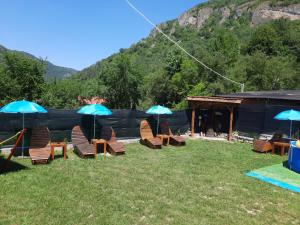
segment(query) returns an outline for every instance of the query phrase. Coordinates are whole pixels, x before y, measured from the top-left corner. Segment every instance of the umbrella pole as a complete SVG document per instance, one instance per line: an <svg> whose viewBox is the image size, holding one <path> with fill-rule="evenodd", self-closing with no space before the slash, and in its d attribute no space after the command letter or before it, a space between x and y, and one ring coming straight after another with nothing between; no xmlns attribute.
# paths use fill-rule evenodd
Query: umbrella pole
<svg viewBox="0 0 300 225"><path fill-rule="evenodd" d="M157 127L157 131L156 135L158 135L159 122L159 114L158 114Z"/></svg>
<svg viewBox="0 0 300 225"><path fill-rule="evenodd" d="M24 134L22 137L22 158L24 158ZM23 112L22 117L23 117L22 126L24 131L25 123L25 121L24 123L25 119L25 117L24 119L25 115Z"/></svg>
<svg viewBox="0 0 300 225"><path fill-rule="evenodd" d="M290 146L288 156L291 155L290 171L291 169L292 171L292 162L293 152L291 148L292 134L292 121L291 119L290 126Z"/></svg>
<svg viewBox="0 0 300 225"><path fill-rule="evenodd" d="M290 122L290 141L292 141L292 119Z"/></svg>
<svg viewBox="0 0 300 225"><path fill-rule="evenodd" d="M94 132L93 136L94 136L93 138L95 139L95 129L96 122L95 121L96 115L94 115Z"/></svg>

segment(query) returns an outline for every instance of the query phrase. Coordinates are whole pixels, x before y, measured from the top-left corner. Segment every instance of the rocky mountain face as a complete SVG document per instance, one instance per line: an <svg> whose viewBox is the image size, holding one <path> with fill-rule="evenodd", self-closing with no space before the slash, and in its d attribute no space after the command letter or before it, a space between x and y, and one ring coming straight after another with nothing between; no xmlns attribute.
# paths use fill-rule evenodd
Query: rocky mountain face
<svg viewBox="0 0 300 225"><path fill-rule="evenodd" d="M251 17L251 24L254 26L271 21L272 20L284 18L284 19L295 20L300 20L300 3L283 6L279 4L273 4L269 1L263 1L258 4L257 1L247 1L246 3L238 5L234 4L218 8L214 8L213 6L203 6L194 8L182 14L174 23L178 22L179 26L184 27L188 26L200 29L204 26L205 22L210 18L213 13L219 15L220 19L219 23L222 24L229 18L233 18L237 19L247 12Z"/></svg>
<svg viewBox="0 0 300 225"><path fill-rule="evenodd" d="M300 20L300 3L298 4L293 4L288 6L282 7L278 6L272 7L268 2L260 5L253 11L252 19L252 23L254 26L260 24L274 20L282 18L292 20Z"/></svg>
<svg viewBox="0 0 300 225"><path fill-rule="evenodd" d="M56 78L61 79L67 77L69 77L74 74L78 72L77 70L70 68L58 66L48 61L46 63L46 71L45 78L47 79ZM38 58L29 53L21 51L17 51L8 49L1 45L0 46L0 61L2 60L3 56L3 54L7 51L11 51L19 53L25 55L25 56L35 60L39 60Z"/></svg>

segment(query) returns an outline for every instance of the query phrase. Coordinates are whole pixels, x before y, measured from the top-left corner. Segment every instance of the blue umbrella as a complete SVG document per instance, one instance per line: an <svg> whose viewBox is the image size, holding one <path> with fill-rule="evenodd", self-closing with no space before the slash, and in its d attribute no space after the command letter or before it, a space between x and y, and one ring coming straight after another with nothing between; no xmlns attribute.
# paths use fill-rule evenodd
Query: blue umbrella
<svg viewBox="0 0 300 225"><path fill-rule="evenodd" d="M100 104L91 104L87 105L78 110L77 113L87 115L93 115L94 117L94 139L95 137L95 119L97 115L102 116L100 115L105 116L112 115L111 109L110 111L107 107L106 107Z"/></svg>
<svg viewBox="0 0 300 225"><path fill-rule="evenodd" d="M292 121L300 121L300 112L295 110L290 109L292 110L287 110L280 113L275 116L274 119L279 120L289 120L290 122L290 140L292 137Z"/></svg>
<svg viewBox="0 0 300 225"><path fill-rule="evenodd" d="M146 111L147 114L151 114L158 115L157 126L157 130L156 134L158 134L159 120L159 115L168 114L168 115L172 114L172 112L169 108L162 106L158 105L154 105L156 106L153 106Z"/></svg>
<svg viewBox="0 0 300 225"><path fill-rule="evenodd" d="M300 121L300 112L295 110L294 110L290 109L292 110L287 110L280 113L275 116L274 119L279 120L289 120L290 122L290 132L289 137L291 141L292 137L292 122L295 121ZM289 151L289 155L291 152L291 162L292 160L292 151ZM290 164L290 168L291 170L291 166Z"/></svg>
<svg viewBox="0 0 300 225"><path fill-rule="evenodd" d="M25 114L30 113L47 113L47 110L46 110L41 106L33 102L28 101L24 100L20 100L22 101L15 101L8 104L1 108L0 111L2 113L21 113L23 116L23 122L22 124L24 130L25 123L24 125L25 118ZM24 137L23 135L22 142L22 157L23 155L23 151Z"/></svg>

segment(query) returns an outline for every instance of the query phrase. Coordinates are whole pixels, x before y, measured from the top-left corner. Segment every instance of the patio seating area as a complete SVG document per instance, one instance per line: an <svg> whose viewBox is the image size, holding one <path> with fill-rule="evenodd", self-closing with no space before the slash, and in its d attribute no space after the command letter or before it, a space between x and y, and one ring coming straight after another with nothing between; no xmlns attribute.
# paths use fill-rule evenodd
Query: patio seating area
<svg viewBox="0 0 300 225"><path fill-rule="evenodd" d="M293 186L293 182L284 182L283 176L277 176L276 171L293 170L297 172L299 159L298 142L293 142L295 147L294 158L290 151L290 141L292 137L292 121L300 121L300 112L292 110L283 111L273 118L277 120L290 121L290 134L287 142L279 135L275 134L271 140L254 140L253 145L244 143L232 142L232 125L233 113L231 109L228 141L222 142L203 140L195 140L193 129L195 110L192 110L191 139L179 135L174 135L168 124L167 117L160 121L160 115L172 115L172 111L162 106L153 106L146 113L153 116L141 120L139 126L140 144L125 144L119 141L113 127L103 124L97 129L96 116L109 116L114 113L102 105L91 104L80 108L76 113L93 117L92 134L84 128L85 122L73 127L71 134L72 145L68 148L68 141L59 142L52 140L49 127L35 127L30 130L29 153L30 159L16 158L9 164L10 158L16 149L14 146L9 157L0 155L2 168L0 198L4 204L0 206L0 224L37 224L47 218L50 208L56 216L52 221L56 224L63 224L67 221L83 224L98 224L104 220L108 224L131 224L135 221L140 221L146 224L171 224L175 223L202 224L202 217L206 218L205 223L228 224L261 224L262 219L271 223L283 224L298 223L300 220L295 219L300 207L295 204L289 204L293 198L300 198L294 194L300 191L300 186ZM13 136L20 145L22 137L21 149L23 158L25 125L24 113L48 112L37 104L25 101L11 103L23 106L15 108L5 106L1 110L7 113L23 113L23 131ZM273 168L273 164L278 164L271 177L264 176L264 167ZM21 214L10 210L20 198L22 202L20 209ZM284 217L274 217L272 211L280 215L284 212L277 207L283 207L289 211L289 215ZM41 217L34 221L30 212L35 211L35 216L41 208ZM285 152L286 148L289 153L287 167L283 161L287 159ZM54 151L56 147L62 148L62 154ZM294 180L300 175L289 172ZM123 215L124 220L118 220L116 215ZM64 209L64 217L58 216L62 209ZM258 154L257 152L267 153L271 150L273 154ZM279 148L280 156L273 153ZM24 103L30 110L24 111ZM6 215L6 219L2 220L1 214ZM118 157L107 157L109 153ZM10 188L12 182L19 183ZM48 206L44 209L40 202ZM24 207L31 204L30 210ZM47 166L36 166L42 163ZM279 181L273 178L280 177ZM22 198L27 195L31 198ZM16 191L17 186L21 191Z"/></svg>

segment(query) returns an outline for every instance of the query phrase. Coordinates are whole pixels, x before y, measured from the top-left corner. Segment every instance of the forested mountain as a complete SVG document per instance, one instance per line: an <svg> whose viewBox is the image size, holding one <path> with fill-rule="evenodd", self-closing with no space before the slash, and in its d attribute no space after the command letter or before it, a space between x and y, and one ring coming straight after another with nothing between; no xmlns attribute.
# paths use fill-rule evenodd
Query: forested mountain
<svg viewBox="0 0 300 225"><path fill-rule="evenodd" d="M79 72L71 68L61 67L62 66L57 66L48 61L46 61L45 69L46 69L45 77L46 79L57 78L59 79L68 77L77 72ZM23 55L31 59L38 60L39 60L38 58L29 53L21 51L18 51L10 50L0 45L0 60L2 59L3 61L3 54L6 52L15 52Z"/></svg>
<svg viewBox="0 0 300 225"><path fill-rule="evenodd" d="M107 99L109 108L146 108L153 104L161 104L174 108L186 108L186 97L190 95L211 95L236 92L240 91L241 87L238 83L245 84L245 91L264 90L300 89L300 0L267 1L263 0L213 0L198 5L184 13L177 18L159 25L161 29L179 44L204 63L219 73L237 82L232 83L211 72L185 54L158 32L154 30L145 38L126 49L122 49L117 53L66 79L51 79L45 82L43 74L47 71L48 75L58 75L60 72L52 72L48 67L58 69L48 63L46 68L42 62L25 53L13 53L0 46L0 86L4 88L5 92L0 92L0 103L4 104L15 99L24 99L35 100L47 107L60 108L75 108L79 106L78 96L87 98L97 96ZM67 74L73 70L63 69Z"/></svg>
<svg viewBox="0 0 300 225"><path fill-rule="evenodd" d="M300 89L300 0L267 1L259 0L212 0L194 7L175 19L159 25L160 28L196 57L218 72L245 85L245 91L256 90ZM76 74L72 79L82 82L89 82L93 80L103 87L99 94L108 99L112 107L130 107L139 103L141 107L156 103L177 107L184 107L186 95L212 95L240 91L240 86L227 81L205 69L178 49L157 31L153 30L148 37L126 49L120 49L119 53L113 55ZM131 95L134 95L136 99L132 99ZM123 90L127 88L132 91Z"/></svg>

